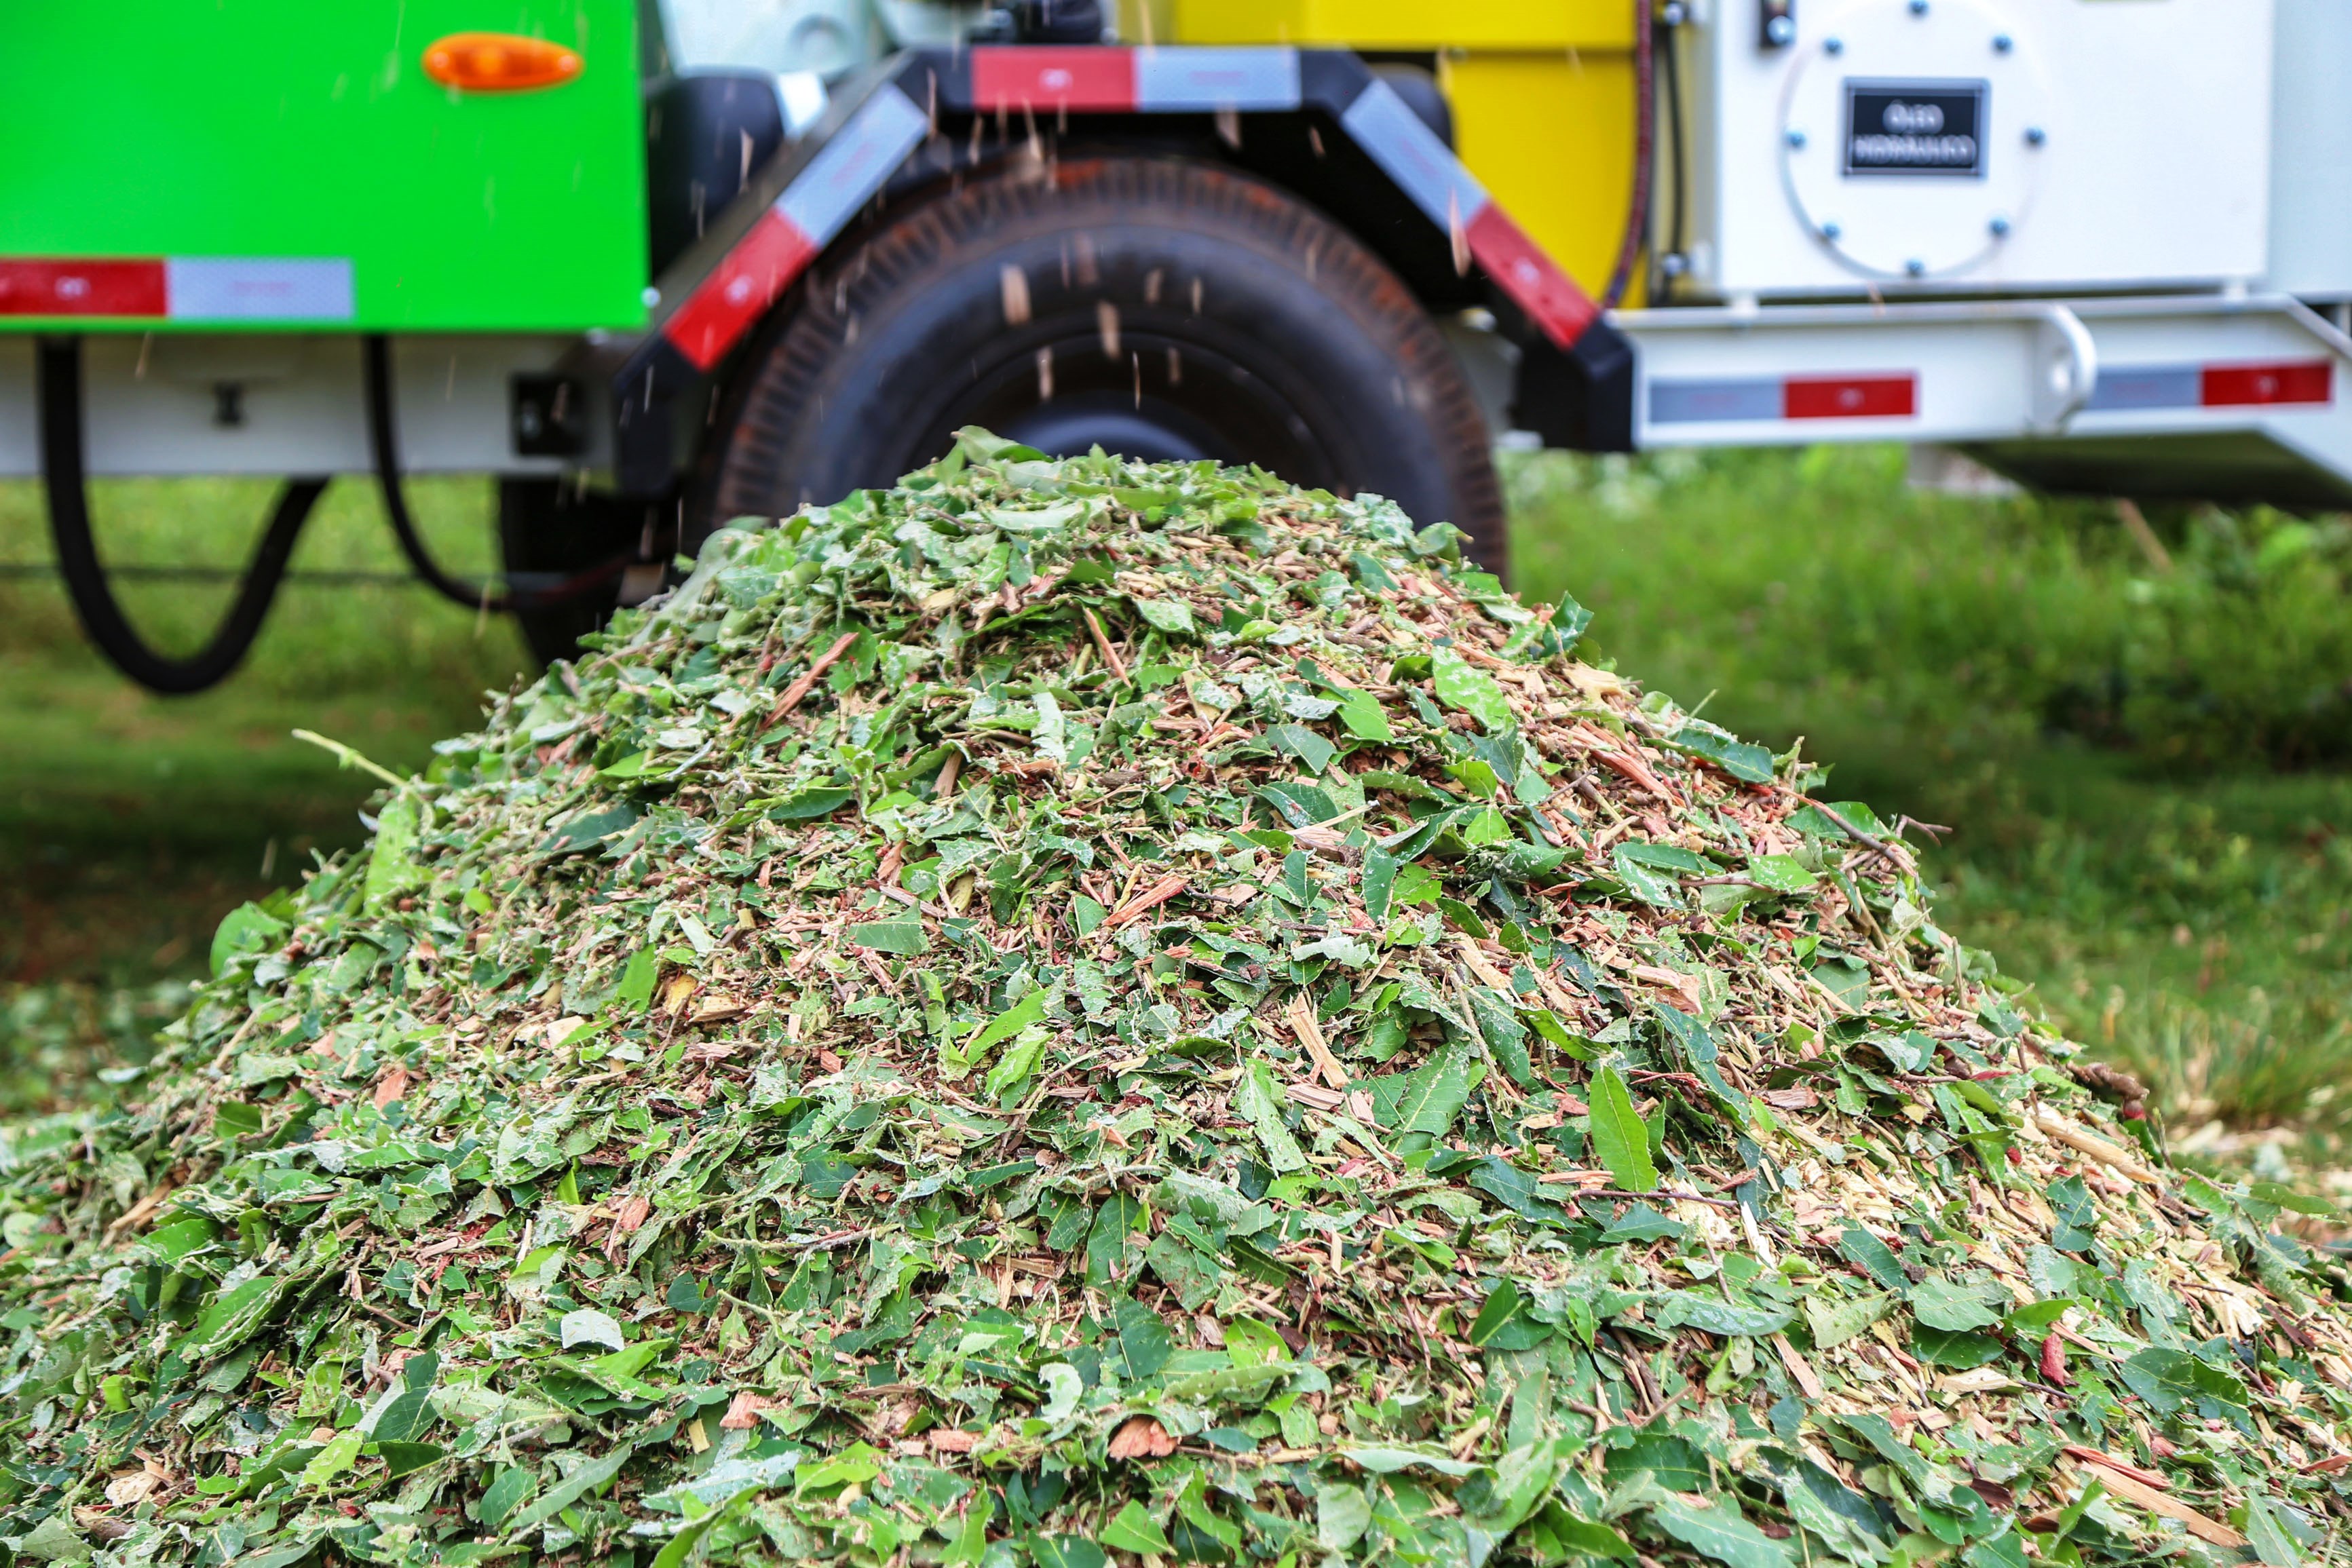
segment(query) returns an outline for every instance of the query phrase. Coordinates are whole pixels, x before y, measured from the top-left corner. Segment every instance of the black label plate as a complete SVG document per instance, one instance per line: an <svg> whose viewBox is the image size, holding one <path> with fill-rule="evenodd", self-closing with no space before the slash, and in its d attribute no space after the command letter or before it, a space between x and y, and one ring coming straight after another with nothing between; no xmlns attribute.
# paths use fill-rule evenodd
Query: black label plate
<svg viewBox="0 0 2352 1568"><path fill-rule="evenodd" d="M1849 176L1932 176L1982 178L1985 170L1983 138L1990 84L1982 80L1932 80L1901 81L1849 79L1844 83L1846 111L1843 172Z"/></svg>

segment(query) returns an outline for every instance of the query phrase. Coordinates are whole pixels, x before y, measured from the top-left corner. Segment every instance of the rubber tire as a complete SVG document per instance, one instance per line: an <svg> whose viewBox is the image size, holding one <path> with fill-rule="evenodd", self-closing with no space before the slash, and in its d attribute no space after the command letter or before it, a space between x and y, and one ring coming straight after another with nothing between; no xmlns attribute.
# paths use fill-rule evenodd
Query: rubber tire
<svg viewBox="0 0 2352 1568"><path fill-rule="evenodd" d="M801 289L749 348L693 510L702 531L738 516L775 516L893 480L944 454L957 427L976 422L1051 450L1084 450L1089 428L1107 447L1149 457L1203 455L1259 464L1299 484L1393 498L1420 524L1449 520L1466 534L1465 553L1498 572L1505 563L1505 516L1483 414L1446 341L1401 279L1349 233L1277 188L1224 167L1170 158L1115 156L1061 162L1047 175L1001 174L942 193L891 218ZM1006 277L1017 267L1027 280L1028 320L1008 319ZM1039 352L1050 348L1057 372L1052 401L1040 403ZM1119 356L1109 354L1099 307L1117 310ZM1129 423L1150 426L1130 442L1118 434Z"/></svg>
<svg viewBox="0 0 2352 1568"><path fill-rule="evenodd" d="M592 491L583 493L562 479L507 477L498 482L498 517L503 564L509 573L566 574L588 570L637 546L657 505ZM617 606L617 580L600 591L563 603L513 612L527 646L541 666L577 655L580 637L603 627Z"/></svg>

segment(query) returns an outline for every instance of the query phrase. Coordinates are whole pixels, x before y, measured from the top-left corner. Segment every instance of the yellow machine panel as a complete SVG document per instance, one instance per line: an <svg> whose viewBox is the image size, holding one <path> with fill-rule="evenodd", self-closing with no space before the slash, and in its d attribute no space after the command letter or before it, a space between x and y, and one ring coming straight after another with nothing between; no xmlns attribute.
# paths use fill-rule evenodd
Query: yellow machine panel
<svg viewBox="0 0 2352 1568"><path fill-rule="evenodd" d="M1432 6L1423 0L1167 0L1136 19L1131 37L1147 26L1161 41L1198 44L1268 43L1432 52L1454 113L1459 152L1469 168L1523 227L1591 294L1605 287L1621 244L1633 170L1635 105L1633 0L1475 0L1453 7ZM1639 279L1626 304L1639 304Z"/></svg>

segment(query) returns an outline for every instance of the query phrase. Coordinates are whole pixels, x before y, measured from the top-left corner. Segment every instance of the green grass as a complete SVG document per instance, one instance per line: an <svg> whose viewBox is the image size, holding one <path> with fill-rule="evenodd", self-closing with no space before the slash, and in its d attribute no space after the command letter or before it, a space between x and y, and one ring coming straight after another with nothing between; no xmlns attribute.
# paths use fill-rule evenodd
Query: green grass
<svg viewBox="0 0 2352 1568"><path fill-rule="evenodd" d="M2095 504L1951 498L1906 489L1898 450L1869 448L1591 461L1548 455L1513 462L1518 580L1536 598L1567 589L1597 612L1594 644L1622 669L1744 732L1836 763L1835 791L1954 830L1923 857L1949 929L2029 980L2071 1034L2157 1078L2181 1127L2206 1121L2341 1134L2352 1103L2335 1090L2352 1059L2352 625L2343 585L2352 538L2341 524L2185 511L2152 519L2169 550L2164 571ZM168 1013L168 983L200 972L213 925L228 907L292 876L310 852L357 842L367 781L287 737L297 725L325 731L395 768L420 765L435 738L469 726L482 689L509 683L525 664L515 634L410 587L291 586L247 672L206 697L166 702L131 691L85 650L54 581L0 581L0 1049L18 1064L0 1112L36 1103L76 1081L77 1054L133 1049L142 1020ZM114 559L234 563L259 524L268 486L194 480L101 488L101 541ZM297 569L397 570L372 496L350 483L330 492ZM489 563L488 486L450 481L416 487L436 546L469 570ZM134 587L133 610L183 648L202 634L226 588ZM0 484L0 561L46 557L36 491Z"/></svg>
<svg viewBox="0 0 2352 1568"><path fill-rule="evenodd" d="M2026 979L2070 1034L2158 1082L2179 1127L2208 1120L2341 1134L2352 1099L2336 1092L2352 1062L2352 777L2327 768L2351 751L2352 621L2344 594L2342 525L2203 513L2156 519L2170 538L2168 571L2132 542L2110 507L2087 503L1958 497L1907 490L1899 450L1851 448L1594 462L1544 455L1513 467L1518 582L1537 599L1565 588L1595 612L1594 642L1619 667L1744 733L1834 764L1834 792L1954 830L1922 862L1943 893L1939 923Z"/></svg>
<svg viewBox="0 0 2352 1568"><path fill-rule="evenodd" d="M61 983L137 988L199 971L212 928L224 910L295 875L311 852L358 842L368 781L289 736L298 726L332 735L393 767L421 766L434 739L468 727L484 687L508 684L524 665L515 632L410 586L289 584L246 668L211 694L158 699L128 685L89 650L53 578L0 579L0 986ZM268 501L269 486L220 480L102 484L95 497L101 549L112 561L240 566ZM296 553L295 570L398 570L399 559L369 490L349 482L331 489ZM415 486L422 527L453 565L475 570L490 564L488 486L431 481ZM127 610L160 647L184 652L203 639L230 591L226 584L133 584L122 590ZM0 483L0 561L45 561L50 555L37 488Z"/></svg>

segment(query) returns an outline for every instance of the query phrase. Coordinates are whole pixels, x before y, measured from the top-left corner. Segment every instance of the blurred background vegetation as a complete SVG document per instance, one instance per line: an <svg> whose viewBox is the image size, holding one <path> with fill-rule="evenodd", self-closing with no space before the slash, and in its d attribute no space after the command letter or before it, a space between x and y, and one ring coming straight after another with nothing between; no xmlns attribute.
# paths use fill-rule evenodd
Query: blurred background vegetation
<svg viewBox="0 0 2352 1568"><path fill-rule="evenodd" d="M2030 981L2069 1034L2158 1082L2176 1143L2207 1157L2300 1170L2329 1166L2352 1119L2352 524L2257 511L2153 510L2135 527L2114 505L1913 489L1900 447L1622 458L1510 456L1517 585L1536 600L1567 591L1597 612L1592 644L1621 669L1743 733L1835 764L1834 791L1953 830L1921 857L1944 896L1942 925ZM88 653L52 579L0 579L0 1114L70 1094L101 1058L134 1052L202 963L219 914L359 837L367 782L286 736L297 724L332 735L393 768L418 767L436 737L470 727L482 692L519 679L526 661L514 632L399 582L293 585L245 673L212 695L172 703L134 693ZM259 524L268 486L194 480L100 487L100 538L113 560L234 565ZM297 556L297 571L398 571L372 495L355 483L332 491ZM493 555L487 483L417 485L427 531L447 557L478 570ZM227 585L151 584L126 592L159 641L197 641ZM0 564L47 559L37 491L0 484Z"/></svg>
<svg viewBox="0 0 2352 1568"><path fill-rule="evenodd" d="M1940 924L2028 980L2069 1035L2156 1082L2176 1140L2217 1156L2327 1166L2352 1114L2352 618L2346 596L2352 530L2345 522L2193 507L2147 514L2136 530L2111 503L1944 494L1908 487L1901 448L1830 448L1594 460L1532 455L1511 466L1519 586L1536 599L1565 587L1595 612L1594 639L1619 667L1743 733L1833 764L1833 792L1953 829L1921 862L1942 895Z"/></svg>

